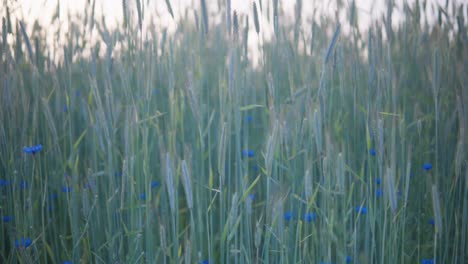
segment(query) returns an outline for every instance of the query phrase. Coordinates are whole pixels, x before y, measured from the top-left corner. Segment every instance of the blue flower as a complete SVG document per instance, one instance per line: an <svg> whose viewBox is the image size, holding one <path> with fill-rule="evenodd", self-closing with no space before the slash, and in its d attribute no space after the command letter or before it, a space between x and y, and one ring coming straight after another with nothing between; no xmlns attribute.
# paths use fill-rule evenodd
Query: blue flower
<svg viewBox="0 0 468 264"><path fill-rule="evenodd" d="M65 105L63 107L63 112L67 112L68 111L68 107L69 106Z"/></svg>
<svg viewBox="0 0 468 264"><path fill-rule="evenodd" d="M367 214L367 208L364 206L356 206L355 210L357 214L358 213L363 214L363 215Z"/></svg>
<svg viewBox="0 0 468 264"><path fill-rule="evenodd" d="M287 221L289 221L293 219L293 213L291 212L286 212L284 215L284 219Z"/></svg>
<svg viewBox="0 0 468 264"><path fill-rule="evenodd" d="M247 115L245 118L245 120L247 123L251 123L253 121L253 117L251 115Z"/></svg>
<svg viewBox="0 0 468 264"><path fill-rule="evenodd" d="M424 163L423 165L423 169L426 171L428 171L432 169L433 167L434 166L430 163Z"/></svg>
<svg viewBox="0 0 468 264"><path fill-rule="evenodd" d="M252 166L252 168L254 172L258 172L260 170L260 166L257 164L256 164Z"/></svg>
<svg viewBox="0 0 468 264"><path fill-rule="evenodd" d="M18 248L26 248L28 247L32 244L32 240L28 238L23 238L15 240L15 247Z"/></svg>
<svg viewBox="0 0 468 264"><path fill-rule="evenodd" d="M5 187L8 186L9 183L10 182L4 179L0 179L0 185L1 187Z"/></svg>
<svg viewBox="0 0 468 264"><path fill-rule="evenodd" d="M375 156L376 154L376 150L375 149L371 149L370 148L369 153L371 156Z"/></svg>
<svg viewBox="0 0 468 264"><path fill-rule="evenodd" d="M207 259L203 260L202 260L197 263L201 264L208 264L211 262Z"/></svg>
<svg viewBox="0 0 468 264"><path fill-rule="evenodd" d="M381 188L378 188L376 191L376 195L377 197L381 197L383 194L383 192Z"/></svg>
<svg viewBox="0 0 468 264"><path fill-rule="evenodd" d="M351 263L352 261L352 257L350 256L346 256L346 263Z"/></svg>
<svg viewBox="0 0 468 264"><path fill-rule="evenodd" d="M26 154L33 154L33 155L42 150L43 148L42 144L39 144L39 145L28 147L24 147L23 150Z"/></svg>
<svg viewBox="0 0 468 264"><path fill-rule="evenodd" d="M160 183L157 181L152 181L151 184L151 188L155 188L160 186Z"/></svg>
<svg viewBox="0 0 468 264"><path fill-rule="evenodd" d="M316 213L305 213L304 215L304 219L306 222L310 222L315 221L317 217Z"/></svg>
<svg viewBox="0 0 468 264"><path fill-rule="evenodd" d="M142 192L144 193L140 193L139 198L139 200L145 201L146 199L146 193Z"/></svg>
<svg viewBox="0 0 468 264"><path fill-rule="evenodd" d="M377 178L375 181L377 185L380 185L381 183L381 178Z"/></svg>
<svg viewBox="0 0 468 264"><path fill-rule="evenodd" d="M28 189L29 187L29 183L25 180L21 180L20 185L19 183L20 189L25 190L23 189Z"/></svg>
<svg viewBox="0 0 468 264"><path fill-rule="evenodd" d="M249 194L248 197L248 199L252 201L255 199L256 195L252 193L253 194Z"/></svg>
<svg viewBox="0 0 468 264"><path fill-rule="evenodd" d="M122 175L122 173L120 172L115 172L115 176L117 177L121 177Z"/></svg>
<svg viewBox="0 0 468 264"><path fill-rule="evenodd" d="M62 264L72 264L72 261L68 260L64 261L63 260Z"/></svg>
<svg viewBox="0 0 468 264"><path fill-rule="evenodd" d="M255 154L253 150L244 150L243 153L244 156L250 157L254 157Z"/></svg>
<svg viewBox="0 0 468 264"><path fill-rule="evenodd" d="M3 221L4 223L8 223L13 221L13 216L11 216L5 215L7 216L3 216Z"/></svg>
<svg viewBox="0 0 468 264"><path fill-rule="evenodd" d="M434 259L422 259L421 262L421 264L434 264L435 263Z"/></svg>
<svg viewBox="0 0 468 264"><path fill-rule="evenodd" d="M56 192L52 192L54 193L49 194L49 199L52 200L56 200L58 198L58 194Z"/></svg>
<svg viewBox="0 0 468 264"><path fill-rule="evenodd" d="M63 193L70 193L72 191L72 187L68 186L62 186L61 190L62 190Z"/></svg>
<svg viewBox="0 0 468 264"><path fill-rule="evenodd" d="M435 220L436 219L432 218L430 219L429 219L428 223L433 226L435 225Z"/></svg>

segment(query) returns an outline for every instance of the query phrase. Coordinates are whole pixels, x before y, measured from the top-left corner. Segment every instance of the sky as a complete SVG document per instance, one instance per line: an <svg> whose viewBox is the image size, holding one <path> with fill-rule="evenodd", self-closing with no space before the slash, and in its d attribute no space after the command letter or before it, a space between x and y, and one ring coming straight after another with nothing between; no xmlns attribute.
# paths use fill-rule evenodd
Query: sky
<svg viewBox="0 0 468 264"><path fill-rule="evenodd" d="M16 14L29 20L39 19L45 25L49 22L52 15L55 11L57 6L57 1L60 1L60 11L64 18L69 10L73 12L82 13L88 0L7 0L15 6L14 8ZM364 28L368 25L372 18L379 18L384 13L387 0L356 0L360 22L360 26ZM98 14L103 14L106 18L107 23L111 25L122 19L122 0L96 0L96 9ZM324 13L334 13L337 8L335 0L303 0L303 18L311 14L315 8ZM159 15L164 26L169 26L173 21L169 14L164 0L140 0L145 3L150 3L147 7L147 12ZM170 0L176 18L184 15L184 11L186 7L199 5L200 0ZM235 10L242 14L248 14L252 17L252 4L254 0L231 0L232 10ZM283 7L286 13L294 15L295 0L280 0L280 3ZM225 1L223 0L206 0L211 11L215 13L218 1ZM396 0L397 7L395 12L396 22L398 19L398 10L402 10L402 4L405 0ZM339 9L347 9L351 1L349 0L340 0L344 4ZM428 0L428 3L437 3L441 5L445 5L446 0ZM136 5L136 0L127 0L129 5ZM269 0L255 0L257 2L262 1L264 7ZM409 0L409 2L414 2L414 0ZM456 0L448 0L451 2Z"/></svg>
<svg viewBox="0 0 468 264"><path fill-rule="evenodd" d="M52 29L50 21L57 8L58 1L60 1L60 20L61 28L66 31L68 24L68 13L83 14L88 0L8 0L11 12L15 17L26 21L26 25L32 25L32 22L37 20L46 28ZM337 9L336 0L303 0L303 30L308 32L310 27L310 17L316 8L318 16L325 14L333 15L336 10L348 10L351 0L338 0L344 4ZM356 0L359 26L364 31L373 19L381 20L386 11L386 0ZM123 17L122 0L96 0L96 18L99 19L104 16L106 23L110 28L118 26L121 22ZM156 17L157 27L161 29L166 29L170 32L175 30L176 23L169 14L165 0L141 0L145 6L145 14L150 14ZM272 0L255 0L258 6L260 1L263 3L263 15L260 21L261 35L260 39L255 36L249 37L249 47L258 47L258 42L270 40L274 32L272 22L267 20L266 11L267 2ZM175 20L184 16L187 8L198 8L200 0L169 0L174 12ZM253 0L231 0L231 9L237 11L239 15L246 14L253 18ZM279 0L284 12L294 18L294 12L296 0ZM396 4L392 18L393 26L397 24L401 15L404 0L395 0ZM216 14L218 2L227 0L206 0L210 14ZM427 0L429 9L435 3L445 7L446 0ZM349 28L346 22L346 13L344 12L340 18L342 25L342 30L346 32ZM128 5L135 8L137 0L127 0ZM468 1L468 0L447 0L451 2ZM428 19L434 20L434 15ZM412 3L416 0L407 0ZM1 8L0 14L4 14Z"/></svg>

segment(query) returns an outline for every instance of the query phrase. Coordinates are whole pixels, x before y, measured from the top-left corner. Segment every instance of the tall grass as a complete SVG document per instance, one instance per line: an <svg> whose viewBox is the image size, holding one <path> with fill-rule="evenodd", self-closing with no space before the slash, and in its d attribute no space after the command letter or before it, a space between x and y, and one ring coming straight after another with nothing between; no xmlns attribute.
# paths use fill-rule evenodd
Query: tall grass
<svg viewBox="0 0 468 264"><path fill-rule="evenodd" d="M102 18L95 18L95 0L85 6L85 17L71 16L69 31L63 39L60 32L28 24L11 12L8 0L2 15L2 35L0 50L0 263L7 263L227 263L466 263L468 259L468 161L466 156L468 112L466 5L448 1L446 5L405 4L395 7L390 0L382 19L372 22L367 32L360 32L355 2L350 5L347 19L325 16L307 17L301 1L297 0L294 19L283 12L281 1L253 1L250 16L232 9L230 0L215 6L204 0L178 15L173 8L174 1L166 0L163 12L168 12L177 28L175 34L153 26L158 18L151 15L146 1L123 1L124 19L115 29L108 28ZM265 39L267 25L261 23L271 23L274 33L273 40L259 43L260 51L253 51L248 44L248 36ZM403 18L397 27L391 25L394 10L401 10ZM55 35L53 45L46 44L45 34ZM430 15L439 17L435 25L427 22ZM259 64L252 61L253 55L260 54Z"/></svg>

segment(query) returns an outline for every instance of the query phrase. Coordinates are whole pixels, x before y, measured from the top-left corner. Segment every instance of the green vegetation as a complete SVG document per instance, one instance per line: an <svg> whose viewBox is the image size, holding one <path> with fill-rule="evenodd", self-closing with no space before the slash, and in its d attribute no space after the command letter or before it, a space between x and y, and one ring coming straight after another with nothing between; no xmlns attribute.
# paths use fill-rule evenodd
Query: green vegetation
<svg viewBox="0 0 468 264"><path fill-rule="evenodd" d="M441 6L416 2L398 7L403 17L397 28L390 25L395 7L392 3L380 21L374 21L367 32L358 31L357 9L352 1L348 6L346 20L323 16L302 17L301 1L297 0L295 17L286 17L278 0L250 2L252 16L240 15L231 9L229 0L213 7L222 19L212 17L205 0L174 22L178 29L172 34L145 23L153 20L144 1L124 1L124 20L114 29L109 29L102 20L95 18L94 1L89 1L82 17L73 18L63 41L57 36L51 45L46 44L45 35L61 33L23 23L9 12L8 1L4 1L0 64L0 263L223 263L467 263L468 257L468 130L468 39L465 20L467 6L453 1ZM247 37L262 38L265 20L275 26L272 41L261 42L259 66L252 64ZM167 11L173 17L172 1L166 0ZM429 14L438 18L434 24L427 24ZM90 42L92 34L98 35L100 41Z"/></svg>

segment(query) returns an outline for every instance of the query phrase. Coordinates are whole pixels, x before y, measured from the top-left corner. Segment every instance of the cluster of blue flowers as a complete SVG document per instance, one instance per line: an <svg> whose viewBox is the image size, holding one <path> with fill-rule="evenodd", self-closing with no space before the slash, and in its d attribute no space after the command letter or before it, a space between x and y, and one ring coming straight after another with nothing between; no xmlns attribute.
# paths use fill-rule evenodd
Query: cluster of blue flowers
<svg viewBox="0 0 468 264"><path fill-rule="evenodd" d="M316 220L317 216L317 214L316 213L308 212L303 215L303 220L306 222L312 222ZM284 214L284 218L287 222L288 221L294 220L294 212L289 211L285 213Z"/></svg>
<svg viewBox="0 0 468 264"><path fill-rule="evenodd" d="M434 264L435 263L434 259L422 259L421 262L421 264Z"/></svg>
<svg viewBox="0 0 468 264"><path fill-rule="evenodd" d="M22 239L17 239L15 242L15 247L18 248L27 248L32 245L32 240L29 238L20 238Z"/></svg>
<svg viewBox="0 0 468 264"><path fill-rule="evenodd" d="M245 150L242 152L245 157L247 157L251 158L255 156L255 152L252 150Z"/></svg>
<svg viewBox="0 0 468 264"><path fill-rule="evenodd" d="M351 263L352 261L352 257L350 256L346 256L346 257L345 259L346 263ZM319 264L332 264L332 262L325 262L321 261L323 262L319 262Z"/></svg>
<svg viewBox="0 0 468 264"><path fill-rule="evenodd" d="M355 210L357 214L358 213L363 215L367 214L367 207L363 206L356 206Z"/></svg>
<svg viewBox="0 0 468 264"><path fill-rule="evenodd" d="M24 146L23 151L27 154L33 154L33 155L41 151L43 148L42 144L39 144L35 146L25 147Z"/></svg>
<svg viewBox="0 0 468 264"><path fill-rule="evenodd" d="M143 192L138 195L138 199L141 201L146 201L147 197L147 196L146 192ZM157 181L154 180L150 182L151 189L154 189L160 186L160 183Z"/></svg>
<svg viewBox="0 0 468 264"><path fill-rule="evenodd" d="M305 213L304 215L304 219L306 222L310 222L315 221L315 220L317 217L316 213Z"/></svg>

